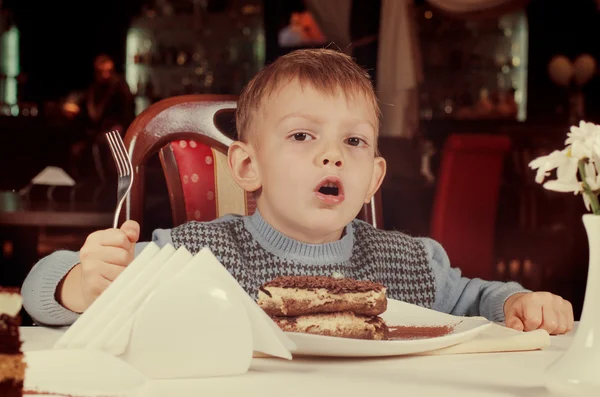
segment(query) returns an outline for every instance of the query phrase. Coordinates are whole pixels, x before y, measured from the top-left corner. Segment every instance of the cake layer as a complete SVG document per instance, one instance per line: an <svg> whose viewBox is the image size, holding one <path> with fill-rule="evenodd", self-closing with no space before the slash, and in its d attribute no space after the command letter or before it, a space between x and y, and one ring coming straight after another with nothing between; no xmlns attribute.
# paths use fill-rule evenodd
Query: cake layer
<svg viewBox="0 0 600 397"><path fill-rule="evenodd" d="M0 314L0 354L20 354L21 342L19 335L20 317L13 317L6 314Z"/></svg>
<svg viewBox="0 0 600 397"><path fill-rule="evenodd" d="M23 393L23 381L21 380L18 381L13 379L3 379L5 380L0 379L0 396L5 397L22 397Z"/></svg>
<svg viewBox="0 0 600 397"><path fill-rule="evenodd" d="M351 293L375 291L380 292L386 288L382 285L371 281L364 281L347 278L337 278L325 276L282 276L276 278L269 282L265 283L263 287L277 287L297 289L324 289L334 294L341 293Z"/></svg>
<svg viewBox="0 0 600 397"><path fill-rule="evenodd" d="M291 332L306 333L320 335L356 339L383 340L387 339L387 327L384 321L380 317L374 316L367 316L357 315L351 312L339 312L333 313L308 315L292 317L273 317L274 322L284 331Z"/></svg>
<svg viewBox="0 0 600 397"><path fill-rule="evenodd" d="M380 284L367 281L361 281L349 279L335 279L331 277L315 277L299 276L297 277L280 277L264 285L259 289L257 302L261 308L271 316L294 316L323 313L343 312L348 311L367 316L377 316L387 309L386 288Z"/></svg>
<svg viewBox="0 0 600 397"><path fill-rule="evenodd" d="M367 316L375 316L385 312L387 305L387 301L383 292L345 293L333 294L324 289L308 290L297 290L275 287L267 287L260 290L258 296L258 304L265 312L272 316L293 316L324 313L328 313L348 311Z"/></svg>
<svg viewBox="0 0 600 397"><path fill-rule="evenodd" d="M22 298L20 294L20 290L15 288L4 288L0 287L0 396L5 397L21 397L23 393L23 382L25 374L26 365L21 352L21 342L19 334L19 327L21 323L19 314L22 307Z"/></svg>
<svg viewBox="0 0 600 397"><path fill-rule="evenodd" d="M0 287L0 314L5 314L9 316L16 316L19 314L22 307L22 297L18 288L12 288Z"/></svg>
<svg viewBox="0 0 600 397"><path fill-rule="evenodd" d="M23 359L23 354L0 354L0 381L4 380L9 379L20 381L24 380L26 365Z"/></svg>

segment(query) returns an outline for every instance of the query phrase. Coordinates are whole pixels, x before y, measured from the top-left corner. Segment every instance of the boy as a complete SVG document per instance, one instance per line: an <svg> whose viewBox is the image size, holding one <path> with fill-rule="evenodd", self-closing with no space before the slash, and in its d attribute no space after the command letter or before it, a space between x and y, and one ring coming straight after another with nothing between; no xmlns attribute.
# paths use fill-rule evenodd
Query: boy
<svg viewBox="0 0 600 397"><path fill-rule="evenodd" d="M451 268L443 247L430 239L409 237L398 232L382 231L354 218L380 187L386 169L385 160L377 155L379 108L368 74L346 55L332 50L298 50L282 57L258 73L240 94L236 118L240 139L231 146L228 155L230 168L237 183L246 191L255 192L258 212L249 217L229 216L210 222L191 222L169 230L155 230L153 240L160 246L170 243L177 247L184 245L193 253L207 245L248 293L255 298L259 286L279 275L330 275L340 273L347 277L377 281L388 287L388 297L458 315L481 315L493 321L506 321L508 326L521 330L545 329L554 334L566 333L573 327L573 313L570 303L550 293L526 291L516 283L504 283L462 278L458 269ZM145 243L138 243L139 224L128 220L118 229L103 230L90 234L79 252L57 251L36 264L25 281L22 290L25 308L38 323L49 325L70 325L120 273Z"/></svg>

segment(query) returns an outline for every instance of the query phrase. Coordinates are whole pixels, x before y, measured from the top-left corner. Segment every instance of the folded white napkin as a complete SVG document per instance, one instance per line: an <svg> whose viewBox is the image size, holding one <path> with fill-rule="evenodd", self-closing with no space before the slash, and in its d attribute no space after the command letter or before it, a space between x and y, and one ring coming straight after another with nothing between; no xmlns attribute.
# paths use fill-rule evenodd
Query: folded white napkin
<svg viewBox="0 0 600 397"><path fill-rule="evenodd" d="M290 360L295 346L282 331L251 298L206 247L194 256L181 246L178 250L168 244L161 249L151 242L107 289L58 340L52 350L28 351L25 358L27 365L25 387L31 391L89 397L104 396L108 397L137 396L149 397L147 388L150 380L196 378L244 374L250 366L253 350Z"/></svg>
<svg viewBox="0 0 600 397"><path fill-rule="evenodd" d="M550 345L550 336L546 330L538 330L527 332L518 331L504 326L500 324L494 323L472 339L466 341L452 346L432 351L421 353L418 355L434 355L457 354L480 353L506 352L525 351L536 350L545 348Z"/></svg>
<svg viewBox="0 0 600 397"><path fill-rule="evenodd" d="M251 298L206 247L193 256L183 246L176 250L171 244L160 248L154 243L150 243L64 334L55 344L55 349L75 349L98 350L119 357L150 379L193 378L241 374L248 371L253 350L287 359L292 359L291 351L296 347L283 332Z"/></svg>

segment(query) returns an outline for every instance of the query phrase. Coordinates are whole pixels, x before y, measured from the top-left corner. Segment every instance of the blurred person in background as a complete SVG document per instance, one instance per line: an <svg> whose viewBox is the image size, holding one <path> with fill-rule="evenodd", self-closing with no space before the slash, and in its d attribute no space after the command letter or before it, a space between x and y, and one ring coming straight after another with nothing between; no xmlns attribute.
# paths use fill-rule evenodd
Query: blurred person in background
<svg viewBox="0 0 600 397"><path fill-rule="evenodd" d="M101 179L105 179L102 155L99 149L105 142L104 133L118 128L122 135L135 117L135 105L134 98L124 78L116 73L114 62L109 56L102 54L96 57L94 61L94 80L87 90L81 95L67 100L63 106L63 111L66 116L79 124L78 128L80 132L71 146L71 174L76 178L87 177L91 166Z"/></svg>

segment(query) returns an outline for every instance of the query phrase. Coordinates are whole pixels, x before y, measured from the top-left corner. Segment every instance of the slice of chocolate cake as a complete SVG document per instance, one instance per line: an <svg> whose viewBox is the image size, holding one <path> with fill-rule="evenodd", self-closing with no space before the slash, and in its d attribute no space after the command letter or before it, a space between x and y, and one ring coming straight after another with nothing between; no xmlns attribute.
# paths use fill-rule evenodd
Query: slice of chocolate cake
<svg viewBox="0 0 600 397"><path fill-rule="evenodd" d="M265 312L272 316L295 316L313 314L343 312L352 312L356 314L367 316L376 316L384 312L387 308L386 289L383 285L369 281L361 281L348 278L337 278L322 276L287 276L275 278L261 287L258 294L258 303Z"/></svg>
<svg viewBox="0 0 600 397"><path fill-rule="evenodd" d="M383 340L387 338L387 325L378 315L384 312L387 307L386 289L383 285L369 281L362 281L346 278L339 278L320 276L287 276L277 278L263 285L259 290L257 303L278 325L284 331L357 339Z"/></svg>
<svg viewBox="0 0 600 397"><path fill-rule="evenodd" d="M272 317L275 322L283 331L305 333L320 335L355 339L384 340L388 339L388 329L383 319L377 316L368 316L358 315L351 312L338 312L336 313L317 314L289 317Z"/></svg>
<svg viewBox="0 0 600 397"><path fill-rule="evenodd" d="M5 397L21 397L23 393L23 384L26 366L23 360L23 355L21 351L21 342L19 333L20 319L19 315L22 305L22 298L18 289L12 288L4 288L0 287L0 396Z"/></svg>

